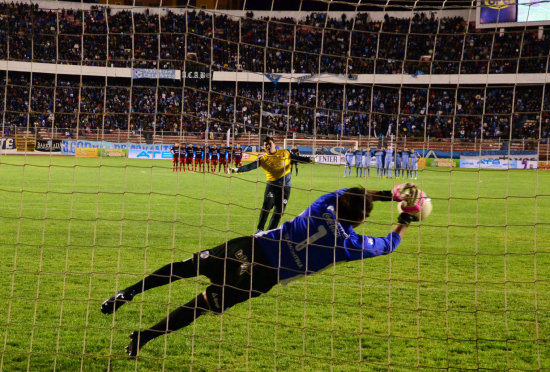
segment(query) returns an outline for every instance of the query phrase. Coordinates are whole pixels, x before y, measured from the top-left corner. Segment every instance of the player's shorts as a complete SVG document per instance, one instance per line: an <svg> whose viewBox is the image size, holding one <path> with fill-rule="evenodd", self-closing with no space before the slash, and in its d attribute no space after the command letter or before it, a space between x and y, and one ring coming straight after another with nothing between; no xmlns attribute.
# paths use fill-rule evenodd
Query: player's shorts
<svg viewBox="0 0 550 372"><path fill-rule="evenodd" d="M273 185L268 183L266 186L264 194L264 199L262 209L266 210L270 210L274 207L280 210L284 210L289 199L291 190L291 186L286 185L286 186Z"/></svg>
<svg viewBox="0 0 550 372"><path fill-rule="evenodd" d="M259 246L252 236L247 236L233 239L210 250L195 253L193 258L198 264L199 274L207 276L212 284L206 288L207 300L212 311L219 313L234 305L267 292L277 283L277 269L270 267Z"/></svg>
<svg viewBox="0 0 550 372"><path fill-rule="evenodd" d="M234 161L235 166L241 166L242 164L242 159L236 158Z"/></svg>
<svg viewBox="0 0 550 372"><path fill-rule="evenodd" d="M212 159L211 162L212 165L217 165L218 164L218 160Z"/></svg>
<svg viewBox="0 0 550 372"><path fill-rule="evenodd" d="M186 160L186 159L185 157L181 157L180 156L179 161L181 164L185 164Z"/></svg>
<svg viewBox="0 0 550 372"><path fill-rule="evenodd" d="M173 159L173 163L178 163L179 159L179 157L178 156L174 156Z"/></svg>

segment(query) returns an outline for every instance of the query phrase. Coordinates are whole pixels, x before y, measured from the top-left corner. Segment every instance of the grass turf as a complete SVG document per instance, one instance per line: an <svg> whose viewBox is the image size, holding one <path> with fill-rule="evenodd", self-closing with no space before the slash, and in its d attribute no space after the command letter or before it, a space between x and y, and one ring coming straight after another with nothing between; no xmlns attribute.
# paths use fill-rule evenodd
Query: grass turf
<svg viewBox="0 0 550 372"><path fill-rule="evenodd" d="M341 265L285 286L277 286L266 295L234 307L221 316L206 315L187 328L148 343L137 360L128 360L124 353L128 333L137 328L150 326L202 291L207 283L204 278L181 281L141 294L111 317L99 313L101 301L168 262L187 258L194 252L215 246L230 238L254 232L263 196L265 176L261 170L230 177L222 174L172 173L170 161L0 156L0 295L5 306L0 307L1 369L6 370L146 370L215 370L327 370L490 369L550 370L550 173L541 171L487 171L429 168L420 173L417 183L433 198L434 212L428 221L411 227L395 254ZM292 194L283 220L291 219L322 194L343 187L365 185L371 189L389 189L399 180L371 178L342 178L343 168L317 164L301 166L299 177L294 176ZM377 236L386 235L397 216L395 204L376 204L370 218L357 232Z"/></svg>

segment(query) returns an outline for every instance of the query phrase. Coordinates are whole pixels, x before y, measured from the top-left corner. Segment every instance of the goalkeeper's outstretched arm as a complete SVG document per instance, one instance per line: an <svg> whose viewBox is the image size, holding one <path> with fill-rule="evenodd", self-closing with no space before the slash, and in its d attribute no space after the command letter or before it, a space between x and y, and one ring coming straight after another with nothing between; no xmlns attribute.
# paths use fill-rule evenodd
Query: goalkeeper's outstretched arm
<svg viewBox="0 0 550 372"><path fill-rule="evenodd" d="M241 173L250 171L258 168L260 163L260 158L257 159L257 160L248 164L244 165L240 167L236 167L228 168L228 172L231 173Z"/></svg>
<svg viewBox="0 0 550 372"><path fill-rule="evenodd" d="M292 160L303 163L314 163L315 161L315 157L307 157L298 155L291 152L290 151L290 156L291 160Z"/></svg>

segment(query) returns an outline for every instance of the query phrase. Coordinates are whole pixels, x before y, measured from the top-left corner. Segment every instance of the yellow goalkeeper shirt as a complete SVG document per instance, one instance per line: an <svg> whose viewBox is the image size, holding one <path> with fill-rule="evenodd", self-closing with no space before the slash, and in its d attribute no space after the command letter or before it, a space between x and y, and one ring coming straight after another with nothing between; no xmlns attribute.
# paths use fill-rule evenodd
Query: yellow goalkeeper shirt
<svg viewBox="0 0 550 372"><path fill-rule="evenodd" d="M290 173L290 163L291 157L289 151L285 149L279 149L273 154L265 154L261 156L258 160L260 166L265 170L266 176L267 181L276 181L280 179L286 175Z"/></svg>

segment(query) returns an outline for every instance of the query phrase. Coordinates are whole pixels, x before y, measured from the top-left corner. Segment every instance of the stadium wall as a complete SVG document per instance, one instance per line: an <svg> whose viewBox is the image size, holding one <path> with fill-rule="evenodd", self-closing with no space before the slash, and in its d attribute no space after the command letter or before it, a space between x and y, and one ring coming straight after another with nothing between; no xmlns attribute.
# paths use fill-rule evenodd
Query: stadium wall
<svg viewBox="0 0 550 372"><path fill-rule="evenodd" d="M355 84L422 85L473 85L508 84L512 81L517 84L544 84L550 82L550 73L496 74L458 74L420 75L416 76L405 74L361 74L350 76L331 74L310 74L282 73L279 82L284 83L314 83ZM0 70L67 75L99 76L108 77L132 78L132 68L83 66L0 60ZM237 72L213 71L212 80L222 82L244 82L271 83L269 77L259 72ZM182 79L181 71L176 70L176 80ZM164 72L173 70L160 70Z"/></svg>

